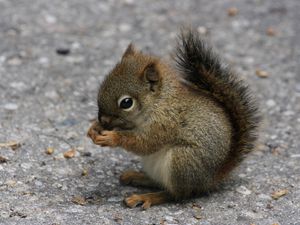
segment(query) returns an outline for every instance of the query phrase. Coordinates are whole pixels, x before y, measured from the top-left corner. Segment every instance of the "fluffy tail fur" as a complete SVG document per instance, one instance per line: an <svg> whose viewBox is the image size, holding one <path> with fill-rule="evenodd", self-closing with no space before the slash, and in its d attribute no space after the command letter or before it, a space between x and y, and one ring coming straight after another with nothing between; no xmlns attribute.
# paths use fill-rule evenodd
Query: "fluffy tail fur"
<svg viewBox="0 0 300 225"><path fill-rule="evenodd" d="M176 53L176 60L178 68L180 69L185 80L194 84L199 88L208 92L223 106L230 116L234 132L232 142L232 146L226 161L217 173L217 178L222 178L229 172L242 160L244 155L250 152L254 147L255 140L257 139L257 130L261 118L258 112L258 108L249 91L249 88L231 71L227 68L223 66L218 58L206 44L201 40L196 32L192 31L182 33Z"/></svg>

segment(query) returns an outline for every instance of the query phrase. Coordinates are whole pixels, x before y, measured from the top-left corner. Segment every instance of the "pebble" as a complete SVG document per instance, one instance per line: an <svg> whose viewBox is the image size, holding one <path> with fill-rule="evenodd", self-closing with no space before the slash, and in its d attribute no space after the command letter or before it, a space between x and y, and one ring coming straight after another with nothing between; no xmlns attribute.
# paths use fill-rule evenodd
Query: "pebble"
<svg viewBox="0 0 300 225"><path fill-rule="evenodd" d="M15 89L21 91L25 90L26 86L25 83L21 82L11 82L9 85L10 87Z"/></svg>
<svg viewBox="0 0 300 225"><path fill-rule="evenodd" d="M57 188L62 188L63 185L59 183L56 182L52 184L52 187Z"/></svg>
<svg viewBox="0 0 300 225"><path fill-rule="evenodd" d="M300 84L296 84L295 88L296 92L300 92Z"/></svg>
<svg viewBox="0 0 300 225"><path fill-rule="evenodd" d="M71 46L72 49L76 50L81 48L81 44L78 42L73 42Z"/></svg>
<svg viewBox="0 0 300 225"><path fill-rule="evenodd" d="M238 9L235 7L232 7L228 8L227 12L228 16L232 16L232 17L237 15L238 13Z"/></svg>
<svg viewBox="0 0 300 225"><path fill-rule="evenodd" d="M291 116L295 114L295 112L293 111L287 111L283 112L283 115L286 116Z"/></svg>
<svg viewBox="0 0 300 225"><path fill-rule="evenodd" d="M109 202L121 202L123 199L123 197L111 197L106 200Z"/></svg>
<svg viewBox="0 0 300 225"><path fill-rule="evenodd" d="M58 93L54 90L50 90L52 91L47 91L45 92L45 96L53 100L57 100L59 97Z"/></svg>
<svg viewBox="0 0 300 225"><path fill-rule="evenodd" d="M30 163L21 163L21 167L26 170L31 168L32 166L32 164Z"/></svg>
<svg viewBox="0 0 300 225"><path fill-rule="evenodd" d="M266 105L269 107L273 107L277 104L276 103L273 99L269 99L268 101L267 99Z"/></svg>
<svg viewBox="0 0 300 225"><path fill-rule="evenodd" d="M49 24L55 24L57 22L57 18L55 16L48 14L46 15L45 16L45 21Z"/></svg>
<svg viewBox="0 0 300 225"><path fill-rule="evenodd" d="M4 105L4 109L13 111L14 110L18 109L18 105L14 103L7 103Z"/></svg>
<svg viewBox="0 0 300 225"><path fill-rule="evenodd" d="M78 56L70 57L70 56L65 60L68 62L72 64L78 64L84 62L84 60L85 60L83 56Z"/></svg>
<svg viewBox="0 0 300 225"><path fill-rule="evenodd" d="M206 35L208 32L207 28L203 26L199 26L197 29L198 32L203 35Z"/></svg>
<svg viewBox="0 0 300 225"><path fill-rule="evenodd" d="M250 195L252 192L244 186L241 186L237 188L236 191L241 194L246 195Z"/></svg>
<svg viewBox="0 0 300 225"><path fill-rule="evenodd" d="M126 32L131 30L131 26L128 24L122 23L124 24L120 24L119 26L119 30L122 32Z"/></svg>
<svg viewBox="0 0 300 225"><path fill-rule="evenodd" d="M260 194L259 193L258 198L265 200L271 200L272 198L268 195L264 194Z"/></svg>
<svg viewBox="0 0 300 225"><path fill-rule="evenodd" d="M134 0L124 0L124 3L128 5L133 5L134 4Z"/></svg>
<svg viewBox="0 0 300 225"><path fill-rule="evenodd" d="M34 181L35 186L40 186L38 187L43 186L43 183L40 181L36 180L35 183Z"/></svg>
<svg viewBox="0 0 300 225"><path fill-rule="evenodd" d="M269 77L269 73L267 71L258 69L256 71L256 75L261 78L268 78Z"/></svg>
<svg viewBox="0 0 300 225"><path fill-rule="evenodd" d="M13 57L9 59L8 58L7 62L9 65L14 66L18 66L22 64L22 59L21 61L20 57Z"/></svg>
<svg viewBox="0 0 300 225"><path fill-rule="evenodd" d="M49 65L49 58L45 57L41 57L38 59L38 63L42 65Z"/></svg>

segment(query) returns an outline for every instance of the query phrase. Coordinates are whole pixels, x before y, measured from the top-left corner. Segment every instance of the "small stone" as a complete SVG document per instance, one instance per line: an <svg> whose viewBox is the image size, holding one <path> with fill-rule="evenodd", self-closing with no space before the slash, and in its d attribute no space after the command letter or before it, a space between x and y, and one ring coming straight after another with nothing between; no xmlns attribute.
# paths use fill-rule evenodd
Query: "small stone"
<svg viewBox="0 0 300 225"><path fill-rule="evenodd" d="M122 198L120 197L111 197L106 200L109 202L118 202L122 201Z"/></svg>
<svg viewBox="0 0 300 225"><path fill-rule="evenodd" d="M53 154L54 150L54 148L50 147L49 146L46 150L46 154L50 155Z"/></svg>
<svg viewBox="0 0 300 225"><path fill-rule="evenodd" d="M277 104L276 103L273 99L269 99L268 101L267 99L266 105L269 107L273 107Z"/></svg>
<svg viewBox="0 0 300 225"><path fill-rule="evenodd" d="M47 14L46 16L45 14L45 21L49 24L55 24L57 22L57 18L55 16Z"/></svg>
<svg viewBox="0 0 300 225"><path fill-rule="evenodd" d="M231 7L227 9L227 13L229 17L230 15L232 17L237 15L238 13L238 9L235 7Z"/></svg>
<svg viewBox="0 0 300 225"><path fill-rule="evenodd" d="M288 192L288 190L286 189L282 189L280 190L274 191L271 195L271 197L275 200L277 200L281 197L287 194Z"/></svg>
<svg viewBox="0 0 300 225"><path fill-rule="evenodd" d="M24 169L26 170L31 168L32 166L32 164L30 163L21 163L21 165L20 166Z"/></svg>
<svg viewBox="0 0 300 225"><path fill-rule="evenodd" d="M45 92L45 96L49 98L49 99L56 100L59 98L59 94L54 90L49 91Z"/></svg>
<svg viewBox="0 0 300 225"><path fill-rule="evenodd" d="M269 195L263 194L259 194L258 197L259 199L266 200L271 200L271 197Z"/></svg>
<svg viewBox="0 0 300 225"><path fill-rule="evenodd" d="M35 186L41 187L42 185L43 187L43 183L41 181L35 180L34 182Z"/></svg>
<svg viewBox="0 0 300 225"><path fill-rule="evenodd" d="M8 103L4 105L4 109L13 111L18 109L18 105L14 103Z"/></svg>
<svg viewBox="0 0 300 225"><path fill-rule="evenodd" d="M22 62L21 58L17 56L18 57L13 57L7 60L7 63L12 66L18 66L22 64Z"/></svg>
<svg viewBox="0 0 300 225"><path fill-rule="evenodd" d="M66 158L73 158L75 156L76 152L74 149L71 149L67 151L62 155Z"/></svg>
<svg viewBox="0 0 300 225"><path fill-rule="evenodd" d="M297 92L300 92L300 84L298 84L300 83L296 84L295 89Z"/></svg>
<svg viewBox="0 0 300 225"><path fill-rule="evenodd" d="M49 63L49 58L45 57L41 57L38 59L38 63L44 65L48 65Z"/></svg>
<svg viewBox="0 0 300 225"><path fill-rule="evenodd" d="M124 0L124 3L128 5L133 5L134 4L134 0Z"/></svg>
<svg viewBox="0 0 300 225"><path fill-rule="evenodd" d="M8 85L12 88L16 89L20 91L22 91L26 89L26 85L22 82L13 82Z"/></svg>
<svg viewBox="0 0 300 225"><path fill-rule="evenodd" d="M83 169L81 175L83 176L87 176L88 174L88 170L87 169Z"/></svg>
<svg viewBox="0 0 300 225"><path fill-rule="evenodd" d="M84 57L82 56L76 56L72 57L70 56L65 60L68 62L72 64L79 64L83 62L84 61Z"/></svg>
<svg viewBox="0 0 300 225"><path fill-rule="evenodd" d="M246 195L250 195L252 192L244 186L241 186L237 188L236 191L241 194Z"/></svg>
<svg viewBox="0 0 300 225"><path fill-rule="evenodd" d="M275 36L277 34L276 30L272 27L268 27L266 31L266 34L269 36Z"/></svg>
<svg viewBox="0 0 300 225"><path fill-rule="evenodd" d="M269 77L269 73L263 70L257 69L256 71L256 75L261 78L265 78Z"/></svg>
<svg viewBox="0 0 300 225"><path fill-rule="evenodd" d="M73 42L71 46L72 49L76 50L81 48L81 44L78 42Z"/></svg>
<svg viewBox="0 0 300 225"><path fill-rule="evenodd" d="M57 48L56 51L57 54L62 55L69 55L70 53L70 49L68 48L60 47L62 48Z"/></svg>
<svg viewBox="0 0 300 225"><path fill-rule="evenodd" d="M207 28L203 26L199 26L197 29L197 30L200 34L205 35L208 33Z"/></svg>
<svg viewBox="0 0 300 225"><path fill-rule="evenodd" d="M165 220L171 222L175 221L174 220L174 218L170 216L165 216Z"/></svg>
<svg viewBox="0 0 300 225"><path fill-rule="evenodd" d="M119 26L119 30L122 32L126 32L131 30L131 26L128 24L122 23L124 24L120 24Z"/></svg>

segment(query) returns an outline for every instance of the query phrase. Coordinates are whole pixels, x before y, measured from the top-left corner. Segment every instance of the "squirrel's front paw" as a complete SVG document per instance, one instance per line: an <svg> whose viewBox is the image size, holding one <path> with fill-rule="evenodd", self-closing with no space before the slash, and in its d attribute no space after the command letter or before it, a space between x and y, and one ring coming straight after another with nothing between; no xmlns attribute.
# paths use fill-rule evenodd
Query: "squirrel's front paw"
<svg viewBox="0 0 300 225"><path fill-rule="evenodd" d="M119 145L119 138L120 140L118 133L115 131L102 131L101 134L97 135L93 138L92 139L94 143L94 144L98 145L105 146L115 147Z"/></svg>
<svg viewBox="0 0 300 225"><path fill-rule="evenodd" d="M87 134L87 136L91 138L93 140L96 136L100 134L103 129L98 121L95 121L91 126L88 131Z"/></svg>

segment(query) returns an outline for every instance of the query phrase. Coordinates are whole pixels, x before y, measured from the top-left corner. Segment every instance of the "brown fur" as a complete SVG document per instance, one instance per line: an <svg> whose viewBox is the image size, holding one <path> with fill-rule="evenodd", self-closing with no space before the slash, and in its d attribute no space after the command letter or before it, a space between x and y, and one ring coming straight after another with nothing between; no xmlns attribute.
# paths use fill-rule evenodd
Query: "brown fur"
<svg viewBox="0 0 300 225"><path fill-rule="evenodd" d="M115 147L119 146L142 157L145 173L136 172L124 173L120 179L128 183L152 186L156 184L166 191L162 192L129 197L124 201L129 207L135 206L139 202L144 202L145 208L174 199L187 198L213 189L217 183L231 171L242 159L244 155L252 150L259 118L255 104L249 96L249 91L241 82L236 80L236 75L221 66L220 62L195 34L191 32L181 36L182 43L179 47L177 62L181 72L177 71L161 60L155 57L142 54L129 45L121 60L106 78L100 88L98 97L99 115L99 121L92 125L88 134L96 145ZM128 110L123 109L118 105L123 96L129 96L133 102L133 106Z"/></svg>

